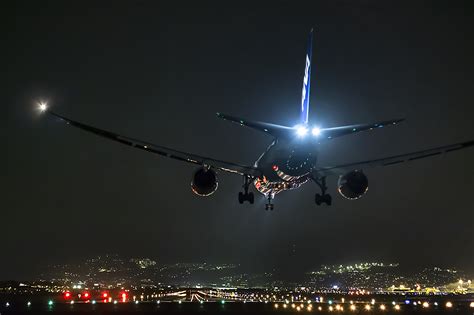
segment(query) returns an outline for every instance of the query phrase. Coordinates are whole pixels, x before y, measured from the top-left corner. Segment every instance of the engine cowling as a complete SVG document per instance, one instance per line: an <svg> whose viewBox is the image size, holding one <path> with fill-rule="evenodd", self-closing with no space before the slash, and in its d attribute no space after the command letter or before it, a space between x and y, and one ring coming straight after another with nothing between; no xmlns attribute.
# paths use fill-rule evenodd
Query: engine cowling
<svg viewBox="0 0 474 315"><path fill-rule="evenodd" d="M217 174L214 170L202 167L195 171L192 178L191 185L192 191L196 194L200 196L208 196L212 194L217 190L218 186Z"/></svg>
<svg viewBox="0 0 474 315"><path fill-rule="evenodd" d="M344 175L339 177L338 184L338 190L341 195L345 198L353 200L353 199L357 199L363 196L368 190L368 179L366 175L362 171L358 170L354 170Z"/></svg>

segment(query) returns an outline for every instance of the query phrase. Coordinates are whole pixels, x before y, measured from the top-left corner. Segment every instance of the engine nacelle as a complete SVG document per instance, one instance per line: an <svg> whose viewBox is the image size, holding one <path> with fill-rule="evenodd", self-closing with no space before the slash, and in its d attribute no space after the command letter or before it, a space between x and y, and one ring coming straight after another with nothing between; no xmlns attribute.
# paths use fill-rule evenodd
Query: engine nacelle
<svg viewBox="0 0 474 315"><path fill-rule="evenodd" d="M368 179L362 171L358 170L354 170L344 175L339 177L338 184L338 190L341 195L346 198L351 200L361 198L368 190Z"/></svg>
<svg viewBox="0 0 474 315"><path fill-rule="evenodd" d="M209 168L209 169L203 167L196 170L193 176L191 184L192 191L196 194L200 196L208 196L214 193L218 189L218 184L217 175L215 171Z"/></svg>

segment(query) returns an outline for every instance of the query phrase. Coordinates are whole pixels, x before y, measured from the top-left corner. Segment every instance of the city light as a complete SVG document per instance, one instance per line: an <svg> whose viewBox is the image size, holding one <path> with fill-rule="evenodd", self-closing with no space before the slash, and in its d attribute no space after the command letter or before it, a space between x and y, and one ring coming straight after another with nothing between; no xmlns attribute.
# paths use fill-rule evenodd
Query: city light
<svg viewBox="0 0 474 315"><path fill-rule="evenodd" d="M350 305L350 310L355 311L356 310L356 306L353 304Z"/></svg>
<svg viewBox="0 0 474 315"><path fill-rule="evenodd" d="M275 310L276 309L280 308L279 307L279 306L276 302L274 305Z"/></svg>
<svg viewBox="0 0 474 315"><path fill-rule="evenodd" d="M446 301L446 307L448 308L452 308L453 305L452 302L448 301L447 303Z"/></svg>
<svg viewBox="0 0 474 315"><path fill-rule="evenodd" d="M330 309L328 310L332 312L333 311L333 307L331 306L330 305L328 309Z"/></svg>
<svg viewBox="0 0 474 315"><path fill-rule="evenodd" d="M8 307L10 306L10 303L8 302L6 302L5 306Z"/></svg>
<svg viewBox="0 0 474 315"><path fill-rule="evenodd" d="M423 302L422 306L425 308L428 308L429 307L429 303L427 302Z"/></svg>
<svg viewBox="0 0 474 315"><path fill-rule="evenodd" d="M372 307L368 304L366 304L365 307L366 310L370 310L371 308Z"/></svg>
<svg viewBox="0 0 474 315"><path fill-rule="evenodd" d="M70 303L71 305L74 304L74 300L71 300Z"/></svg>
<svg viewBox="0 0 474 315"><path fill-rule="evenodd" d="M470 305L471 308L474 308L474 302L471 302Z"/></svg>
<svg viewBox="0 0 474 315"><path fill-rule="evenodd" d="M29 307L31 306L31 302L29 300L27 303L28 308Z"/></svg>
<svg viewBox="0 0 474 315"><path fill-rule="evenodd" d="M395 310L400 310L400 305L396 305L394 306Z"/></svg>
<svg viewBox="0 0 474 315"><path fill-rule="evenodd" d="M301 310L300 306L297 306L296 309L298 311L300 311Z"/></svg>
<svg viewBox="0 0 474 315"><path fill-rule="evenodd" d="M379 309L380 307L380 310L384 311L386 308L387 307L383 304L381 305L380 305Z"/></svg>

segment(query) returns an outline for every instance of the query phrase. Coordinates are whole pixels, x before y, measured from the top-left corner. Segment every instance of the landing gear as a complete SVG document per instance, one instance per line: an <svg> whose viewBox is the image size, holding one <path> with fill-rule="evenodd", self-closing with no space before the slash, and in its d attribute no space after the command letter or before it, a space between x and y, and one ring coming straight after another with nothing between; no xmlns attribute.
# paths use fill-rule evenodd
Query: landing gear
<svg viewBox="0 0 474 315"><path fill-rule="evenodd" d="M254 196L253 192L248 192L251 181L251 178L248 176L244 176L244 183L242 187L244 188L244 192L239 192L238 195L238 200L240 204L241 204L246 201L247 201L251 204L255 203L254 202Z"/></svg>
<svg viewBox="0 0 474 315"><path fill-rule="evenodd" d="M273 210L274 208L274 204L272 203L273 197L274 197L272 193L269 193L267 197L268 202L265 205L265 210Z"/></svg>
<svg viewBox="0 0 474 315"><path fill-rule="evenodd" d="M327 194L326 193L327 189L326 182L326 176L319 178L313 178L313 181L319 186L321 190L321 194L316 194L315 197L315 202L317 205L321 205L322 203L326 203L329 207L332 203L332 199L331 195Z"/></svg>

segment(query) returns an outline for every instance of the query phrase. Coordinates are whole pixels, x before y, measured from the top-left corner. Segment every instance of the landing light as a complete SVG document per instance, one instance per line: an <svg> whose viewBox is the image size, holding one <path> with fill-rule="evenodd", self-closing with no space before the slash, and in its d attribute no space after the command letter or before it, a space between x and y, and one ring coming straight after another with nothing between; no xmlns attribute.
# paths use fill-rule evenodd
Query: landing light
<svg viewBox="0 0 474 315"><path fill-rule="evenodd" d="M305 137L308 132L308 128L304 126L300 125L299 125L294 128L296 128L296 132L299 137Z"/></svg>
<svg viewBox="0 0 474 315"><path fill-rule="evenodd" d="M47 110L47 104L45 103L40 103L39 106L40 111L43 112Z"/></svg>
<svg viewBox="0 0 474 315"><path fill-rule="evenodd" d="M312 135L315 136L319 136L321 132L321 129L317 127L314 127L312 130Z"/></svg>

